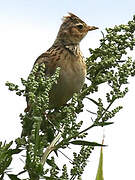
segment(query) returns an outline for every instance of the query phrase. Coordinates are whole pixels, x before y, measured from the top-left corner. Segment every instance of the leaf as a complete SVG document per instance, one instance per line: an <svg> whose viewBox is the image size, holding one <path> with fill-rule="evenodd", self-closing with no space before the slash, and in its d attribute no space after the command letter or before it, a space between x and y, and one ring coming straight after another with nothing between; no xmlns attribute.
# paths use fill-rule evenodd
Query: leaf
<svg viewBox="0 0 135 180"><path fill-rule="evenodd" d="M113 124L115 122L98 122L97 125L94 126L102 126L103 127L104 126Z"/></svg>
<svg viewBox="0 0 135 180"><path fill-rule="evenodd" d="M6 141L5 141L3 146L4 150L8 150L13 143L13 141L12 141L7 144L6 145Z"/></svg>
<svg viewBox="0 0 135 180"><path fill-rule="evenodd" d="M18 178L17 175L11 174L7 174L11 180L22 180Z"/></svg>
<svg viewBox="0 0 135 180"><path fill-rule="evenodd" d="M92 99L88 97L86 98L88 99L98 106L99 106L99 103L93 99Z"/></svg>
<svg viewBox="0 0 135 180"><path fill-rule="evenodd" d="M8 154L10 154L11 155L20 153L23 149L19 149L15 148L17 149L9 149Z"/></svg>
<svg viewBox="0 0 135 180"><path fill-rule="evenodd" d="M49 166L53 166L53 164L52 160L48 159L46 161ZM55 169L60 170L58 166L55 167L57 168Z"/></svg>
<svg viewBox="0 0 135 180"><path fill-rule="evenodd" d="M107 145L99 144L100 143L86 141L76 140L77 141L72 141L69 143L76 145L80 145L93 146L105 146Z"/></svg>
<svg viewBox="0 0 135 180"><path fill-rule="evenodd" d="M4 173L2 173L1 177L0 175L0 180L2 180L4 176Z"/></svg>
<svg viewBox="0 0 135 180"><path fill-rule="evenodd" d="M18 176L26 172L28 170L24 170L20 172L16 175Z"/></svg>
<svg viewBox="0 0 135 180"><path fill-rule="evenodd" d="M101 147L100 153L100 157L99 162L98 169L96 177L96 180L104 180L103 175L103 148ZM103 141L102 144L103 146Z"/></svg>

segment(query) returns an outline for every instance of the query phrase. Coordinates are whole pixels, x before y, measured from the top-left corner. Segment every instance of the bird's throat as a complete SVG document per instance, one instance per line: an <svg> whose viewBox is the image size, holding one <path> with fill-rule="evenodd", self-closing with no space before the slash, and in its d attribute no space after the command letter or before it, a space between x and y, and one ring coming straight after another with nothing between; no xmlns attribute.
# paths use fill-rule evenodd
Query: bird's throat
<svg viewBox="0 0 135 180"><path fill-rule="evenodd" d="M77 56L80 52L80 48L79 44L70 44L68 45L64 45L65 49L66 49L74 55Z"/></svg>

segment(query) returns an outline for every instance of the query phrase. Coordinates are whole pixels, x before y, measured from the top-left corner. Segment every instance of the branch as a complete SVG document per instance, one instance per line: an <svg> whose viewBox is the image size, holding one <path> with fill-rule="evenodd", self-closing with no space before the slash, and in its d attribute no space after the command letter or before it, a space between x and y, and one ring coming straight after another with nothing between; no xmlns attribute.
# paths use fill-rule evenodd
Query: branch
<svg viewBox="0 0 135 180"><path fill-rule="evenodd" d="M55 149L57 148L55 146L56 144L59 140L61 137L62 133L64 129L63 127L61 131L60 131L56 137L46 149L41 160L42 165L44 165L47 159L47 158L51 152Z"/></svg>

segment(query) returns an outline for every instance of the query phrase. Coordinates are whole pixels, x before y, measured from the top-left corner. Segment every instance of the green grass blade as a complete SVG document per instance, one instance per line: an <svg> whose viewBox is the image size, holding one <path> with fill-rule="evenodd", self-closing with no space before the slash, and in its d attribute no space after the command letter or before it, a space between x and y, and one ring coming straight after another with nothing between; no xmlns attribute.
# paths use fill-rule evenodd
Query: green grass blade
<svg viewBox="0 0 135 180"><path fill-rule="evenodd" d="M104 180L103 175L103 147L101 147L100 154L100 156L98 168L96 178L96 180ZM103 140L102 143L103 145Z"/></svg>

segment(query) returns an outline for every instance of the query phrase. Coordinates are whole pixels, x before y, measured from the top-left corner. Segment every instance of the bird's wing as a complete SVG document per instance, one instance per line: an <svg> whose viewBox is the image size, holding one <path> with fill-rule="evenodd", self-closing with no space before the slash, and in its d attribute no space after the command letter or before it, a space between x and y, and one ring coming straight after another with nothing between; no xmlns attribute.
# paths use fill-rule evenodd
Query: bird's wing
<svg viewBox="0 0 135 180"><path fill-rule="evenodd" d="M51 48L44 53L40 55L37 59L34 64L38 64L36 63L40 64L44 63L45 65L45 73L48 77L49 76L55 73L56 69L58 66L58 61L60 58L60 56L58 52L57 54L57 49L53 47Z"/></svg>
<svg viewBox="0 0 135 180"><path fill-rule="evenodd" d="M54 74L56 70L56 69L58 66L58 61L60 58L61 57L57 54L60 54L56 52L59 52L57 51L58 49L57 47L53 47L53 46L44 53L39 56L36 60L34 64L35 66L35 64L39 64L40 65L40 64L44 63L45 65L45 74L46 76L50 76ZM26 107L25 112L28 112L30 110L29 99L30 98L26 97L27 105L27 109ZM38 67L38 71L36 72L36 76L38 76L38 72L40 71L40 66ZM27 93L27 89L26 87L26 91Z"/></svg>

